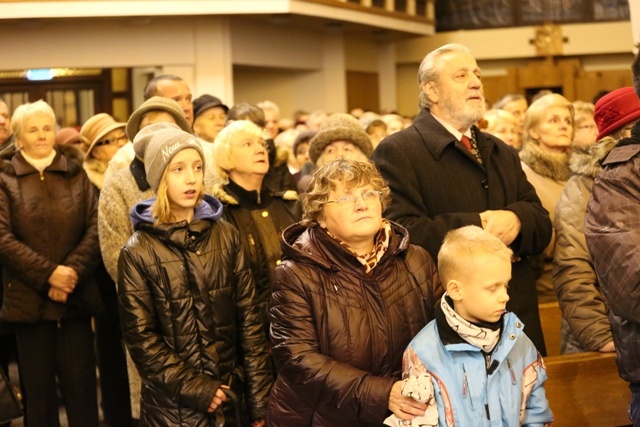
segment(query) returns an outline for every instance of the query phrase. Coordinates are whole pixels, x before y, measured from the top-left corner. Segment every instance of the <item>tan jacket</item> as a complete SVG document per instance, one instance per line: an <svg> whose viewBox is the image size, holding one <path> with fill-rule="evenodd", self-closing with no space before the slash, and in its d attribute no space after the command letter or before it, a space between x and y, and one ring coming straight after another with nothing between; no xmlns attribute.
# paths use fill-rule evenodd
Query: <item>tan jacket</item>
<svg viewBox="0 0 640 427"><path fill-rule="evenodd" d="M568 154L559 154L542 151L536 144L525 144L520 154L523 169L528 180L535 189L543 207L549 212L550 218L553 224L556 204L563 190L569 175ZM552 277L552 263L556 242L556 232L553 228L551 240L539 259L540 276L536 282L539 303L550 302L556 300Z"/></svg>
<svg viewBox="0 0 640 427"><path fill-rule="evenodd" d="M570 163L572 174L556 205L554 228L556 232L556 245L553 266L553 275L554 285L563 314L563 326L561 338L561 353L573 353L583 351L597 351L612 340L610 325L607 317L608 309L605 299L602 294L584 236L584 228L585 210L591 194L594 179L601 169L600 162L618 142L611 138L606 138L598 144L583 150L577 150L572 153Z"/></svg>

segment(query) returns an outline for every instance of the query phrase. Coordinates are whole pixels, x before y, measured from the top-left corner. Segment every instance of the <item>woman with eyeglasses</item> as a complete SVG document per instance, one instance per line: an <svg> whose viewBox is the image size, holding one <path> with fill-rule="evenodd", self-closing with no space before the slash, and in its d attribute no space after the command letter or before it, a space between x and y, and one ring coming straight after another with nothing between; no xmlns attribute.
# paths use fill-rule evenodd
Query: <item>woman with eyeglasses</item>
<svg viewBox="0 0 640 427"><path fill-rule="evenodd" d="M571 144L572 148L589 146L594 144L597 140L598 134L598 128L595 122L594 117L595 106L592 103L578 100L573 102L574 112L574 136Z"/></svg>
<svg viewBox="0 0 640 427"><path fill-rule="evenodd" d="M283 260L276 269L270 308L272 353L279 375L272 390L267 413L267 424L272 427L297 426L380 426L391 413L406 421L424 413L426 406L402 394L402 354L411 339L433 318L434 308L442 293L434 263L426 251L409 243L409 235L405 228L381 217L390 199L390 190L373 164L355 160L339 159L321 166L315 171L303 200L303 221L287 228L282 237Z"/></svg>
<svg viewBox="0 0 640 427"><path fill-rule="evenodd" d="M124 352L118 308L116 285L106 269L101 256L94 275L105 308L104 313L95 317L96 345L98 357L98 367L100 375L101 403L105 421L111 425L130 426L132 422L131 416L130 391L127 376L126 356ZM103 186L105 174L110 160L128 141L125 131L126 123L118 122L109 114L100 113L88 119L81 128L80 136L85 157L83 167L98 197Z"/></svg>
<svg viewBox="0 0 640 427"><path fill-rule="evenodd" d="M97 217L98 202L91 184L82 168L82 154L73 146L55 148L56 114L47 103L41 100L19 106L12 115L11 125L18 150L10 161L3 161L0 166L0 262L3 267L4 294L0 314L0 320L14 325L18 349L20 377L26 404L25 426L59 426L59 402L57 392L59 385L70 427L98 427L96 364L91 319L101 308L100 299L93 275L99 256Z"/></svg>

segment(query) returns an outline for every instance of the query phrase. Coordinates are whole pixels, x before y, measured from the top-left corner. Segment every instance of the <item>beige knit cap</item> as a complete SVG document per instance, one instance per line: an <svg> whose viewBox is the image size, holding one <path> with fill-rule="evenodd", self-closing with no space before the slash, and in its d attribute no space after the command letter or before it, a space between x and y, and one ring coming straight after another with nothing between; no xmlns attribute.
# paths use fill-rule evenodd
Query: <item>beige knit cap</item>
<svg viewBox="0 0 640 427"><path fill-rule="evenodd" d="M140 130L140 123L144 115L151 111L163 111L169 113L175 120L177 125L184 131L193 134L192 129L187 120L182 109L178 103L171 99L158 96L155 96L150 98L140 105L131 115L126 126L126 134L130 141L133 141L136 135ZM136 155L140 158L144 156L140 156L136 151Z"/></svg>
<svg viewBox="0 0 640 427"><path fill-rule="evenodd" d="M373 147L370 139L361 126L357 119L349 114L341 113L334 113L325 119L315 136L311 139L309 147L309 156L311 161L315 164L326 147L330 144L336 141L345 141L350 142L360 149L367 158L372 154Z"/></svg>

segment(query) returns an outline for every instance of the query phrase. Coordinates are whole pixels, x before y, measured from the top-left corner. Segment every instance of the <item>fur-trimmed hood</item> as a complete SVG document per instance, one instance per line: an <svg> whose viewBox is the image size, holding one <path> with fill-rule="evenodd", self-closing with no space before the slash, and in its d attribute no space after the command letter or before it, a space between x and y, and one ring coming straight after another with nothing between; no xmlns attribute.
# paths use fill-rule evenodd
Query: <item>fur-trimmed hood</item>
<svg viewBox="0 0 640 427"><path fill-rule="evenodd" d="M104 176L109 164L97 159L92 157L84 160L83 167L90 181L100 190L103 188L104 180Z"/></svg>
<svg viewBox="0 0 640 427"><path fill-rule="evenodd" d="M540 175L558 181L567 181L570 175L569 160L569 153L563 153L549 152L541 149L537 143L525 142L522 149L519 154L521 160L535 172Z"/></svg>
<svg viewBox="0 0 640 427"><path fill-rule="evenodd" d="M609 137L605 137L597 143L586 147L577 147L572 150L569 158L571 174L574 175L582 175L595 178L602 169L601 162L616 145L619 140Z"/></svg>

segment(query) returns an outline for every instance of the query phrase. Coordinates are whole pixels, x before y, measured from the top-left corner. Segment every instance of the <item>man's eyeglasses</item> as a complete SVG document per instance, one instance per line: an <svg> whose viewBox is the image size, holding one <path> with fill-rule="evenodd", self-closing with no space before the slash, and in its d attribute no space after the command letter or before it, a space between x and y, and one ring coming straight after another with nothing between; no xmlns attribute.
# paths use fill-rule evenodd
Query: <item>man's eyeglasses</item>
<svg viewBox="0 0 640 427"><path fill-rule="evenodd" d="M371 190L358 195L346 195L339 198L335 200L330 200L323 203L325 204L334 203L340 206L346 206L350 204L355 204L357 199L360 198L366 203L369 203L378 200L381 194L381 192L377 190Z"/></svg>
<svg viewBox="0 0 640 427"><path fill-rule="evenodd" d="M112 138L99 141L95 144L96 147L106 145L116 145L122 143L126 143L127 139L126 135L122 135L122 136Z"/></svg>

